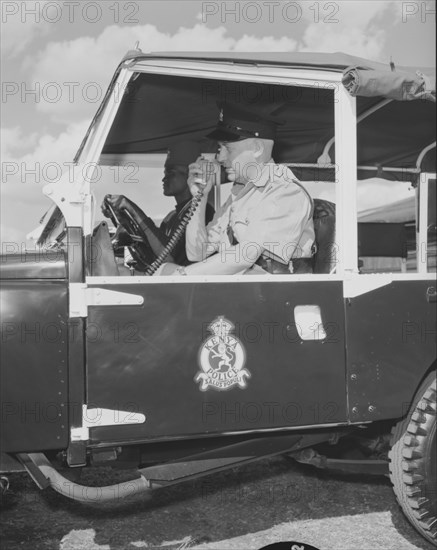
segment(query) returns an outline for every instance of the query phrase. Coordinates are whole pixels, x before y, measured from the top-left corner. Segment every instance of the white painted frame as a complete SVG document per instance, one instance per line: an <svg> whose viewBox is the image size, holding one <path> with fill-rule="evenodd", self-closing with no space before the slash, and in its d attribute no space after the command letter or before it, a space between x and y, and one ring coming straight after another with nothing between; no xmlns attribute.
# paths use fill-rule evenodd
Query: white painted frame
<svg viewBox="0 0 437 550"><path fill-rule="evenodd" d="M146 59L133 64L130 69L137 72L177 76L194 77L206 79L227 80L237 80L241 81L314 87L329 87L336 84L342 87L342 73L336 71L307 69L295 67L291 68L267 65L238 62L231 62L208 60L198 60L194 61L157 59ZM289 76L292 70L293 75Z"/></svg>
<svg viewBox="0 0 437 550"><path fill-rule="evenodd" d="M52 200L60 209L65 219L67 227L82 227L85 236L91 234L93 229L93 214L94 210L93 195L91 189L91 184L103 146L121 103L120 89L124 91L133 73L125 68L120 71L116 84L112 89L103 112L100 117L92 127L78 161L74 166L74 179L73 183L68 179L71 177L69 172L65 173L57 183L44 186L43 193Z"/></svg>
<svg viewBox="0 0 437 550"><path fill-rule="evenodd" d="M418 197L416 194L416 201L418 200L416 212L418 212L419 222L416 226L416 247L417 273L424 274L428 273L428 197L429 181L432 179L436 179L436 173L421 173L418 185Z"/></svg>
<svg viewBox="0 0 437 550"><path fill-rule="evenodd" d="M325 89L333 90L334 100L334 131L336 137L338 132L337 128L341 127L341 113L336 115L337 104L347 102L342 111L348 112L347 107L352 99L355 106L355 98L351 98L341 83L342 74L335 71L322 71L294 68L273 67L269 66L231 64L224 62L203 61L190 62L179 60L150 59L131 64L128 68L123 68L116 82L108 103L104 109L102 116L92 128L79 156L80 164L94 163L101 164L101 152L120 103L120 89L124 89L132 76L139 72L151 74L157 74L232 81L236 79L242 82L251 82ZM346 136L337 138L336 147L341 147L353 138ZM90 216L88 224L82 223L85 235L92 233L92 220ZM337 274L325 274L317 276L322 280L338 280ZM196 282L206 281L213 281L216 277L209 276L195 277ZM268 274L262 277L262 281L269 279L279 282L278 275ZM242 276L241 282L255 282L256 276ZM171 282L173 277L159 277L159 282ZM299 280L297 275L286 276L288 281L295 281ZM153 279L149 277L139 278L143 284ZM218 276L216 280L223 281L227 278L223 276ZM338 187L336 201L339 204ZM233 276L231 280L236 281L238 276ZM314 274L310 280L315 281ZM91 191L88 187L88 192L91 197ZM292 69L293 75L289 76ZM354 161L356 167L356 155Z"/></svg>
<svg viewBox="0 0 437 550"><path fill-rule="evenodd" d="M338 249L338 262L337 273L347 278L358 273L357 194L357 131L356 108L356 98L351 96L344 87L340 86L335 91L335 139L336 179L336 241Z"/></svg>

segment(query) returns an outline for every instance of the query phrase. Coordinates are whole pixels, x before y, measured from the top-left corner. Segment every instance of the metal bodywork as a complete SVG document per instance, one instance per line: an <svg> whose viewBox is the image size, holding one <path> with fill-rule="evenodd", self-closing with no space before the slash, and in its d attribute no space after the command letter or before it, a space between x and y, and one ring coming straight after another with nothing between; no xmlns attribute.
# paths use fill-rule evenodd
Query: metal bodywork
<svg viewBox="0 0 437 550"><path fill-rule="evenodd" d="M436 345L435 340L436 329L435 306L429 300L429 289L433 288L433 280L408 281L398 280L366 294L346 301L345 306L348 406L349 419L353 422L398 418L404 416L420 383L435 362Z"/></svg>
<svg viewBox="0 0 437 550"><path fill-rule="evenodd" d="M96 429L96 439L135 439L189 437L240 431L260 430L346 422L346 405L343 313L340 282L321 283L315 291L311 283L214 283L208 284L164 283L149 285L114 285L114 289L144 296L144 305L133 310L128 307L91 307L88 320L100 329L101 338L87 342L89 400L98 407L113 409L116 401L124 411L128 402L146 416L145 424ZM246 388L232 388L226 391L199 391L199 383L193 380L199 370L198 357L203 341L209 336L207 325L220 316L237 321L235 332L246 352L246 365L250 375ZM294 314L295 305L318 303L326 316L327 331L336 332L323 340L304 341L299 337ZM118 387L117 396L113 392L114 384Z"/></svg>
<svg viewBox="0 0 437 550"><path fill-rule="evenodd" d="M66 447L69 441L67 358L68 336L68 295L67 272L64 253L46 251L40 254L29 254L5 257L1 266L2 281L0 294L2 317L1 374L2 427L0 445L2 452L41 451Z"/></svg>

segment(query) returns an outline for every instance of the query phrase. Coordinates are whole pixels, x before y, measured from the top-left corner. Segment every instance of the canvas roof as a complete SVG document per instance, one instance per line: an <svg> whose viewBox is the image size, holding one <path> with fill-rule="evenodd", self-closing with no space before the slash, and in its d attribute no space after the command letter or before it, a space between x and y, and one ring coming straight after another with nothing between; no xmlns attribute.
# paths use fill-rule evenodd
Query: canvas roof
<svg viewBox="0 0 437 550"><path fill-rule="evenodd" d="M385 63L378 62L340 52L329 53L297 52L185 52L156 52L144 54L138 50L130 50L123 59L142 61L142 59L176 59L222 61L236 63L249 63L261 65L279 65L285 67L310 67L327 70L342 71L350 66L368 68L389 72L393 72L389 62ZM413 73L418 70L430 76L435 76L435 67L421 67L420 62L417 67L395 66L395 70L404 72Z"/></svg>
<svg viewBox="0 0 437 550"><path fill-rule="evenodd" d="M359 178L382 176L388 179L410 179L411 175L401 172L382 173L382 167L415 168L420 152L435 140L435 69L394 67L341 53L203 53L187 52L147 54L128 52L123 61L162 60L175 59L197 61L201 67L205 63L254 64L258 66L275 65L292 69L313 68L322 71L338 71L344 73L344 81L348 91L357 96L357 114L360 115L386 98L394 99L358 124L358 165L375 166L375 171L359 171ZM248 83L141 73L129 89L122 102L102 153L117 155L165 152L170 144L182 139L201 139L215 127L218 114L216 102L231 96L232 86L248 91ZM280 128L275 145L274 157L277 162L316 163L334 132L334 112L331 92L325 89L299 88L250 83L252 96L243 93L240 102L266 113L279 109L284 125ZM423 160L422 171L435 171L435 148ZM307 170L297 175L305 179L316 179ZM333 172L320 175L320 179L334 179ZM333 146L330 151L331 161L335 162ZM205 89L210 92L205 100Z"/></svg>

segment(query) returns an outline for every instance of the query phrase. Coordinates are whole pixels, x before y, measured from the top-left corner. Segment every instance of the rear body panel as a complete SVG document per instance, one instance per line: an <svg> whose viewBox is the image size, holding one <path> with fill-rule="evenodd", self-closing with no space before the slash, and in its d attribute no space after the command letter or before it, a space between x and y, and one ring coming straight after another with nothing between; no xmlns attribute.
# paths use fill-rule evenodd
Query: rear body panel
<svg viewBox="0 0 437 550"><path fill-rule="evenodd" d="M416 390L427 371L436 360L436 314L435 303L428 302L427 289L435 285L435 280L431 279L427 280L397 280L388 285L351 299L345 303L349 419L353 422L370 421L382 419L398 418L406 414Z"/></svg>

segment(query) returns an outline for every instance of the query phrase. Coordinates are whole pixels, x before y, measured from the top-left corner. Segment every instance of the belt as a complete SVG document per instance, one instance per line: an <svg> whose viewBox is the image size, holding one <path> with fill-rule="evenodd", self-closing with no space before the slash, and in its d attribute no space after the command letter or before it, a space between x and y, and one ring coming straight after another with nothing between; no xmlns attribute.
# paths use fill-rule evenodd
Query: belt
<svg viewBox="0 0 437 550"><path fill-rule="evenodd" d="M313 273L313 258L295 258L297 259L292 259L293 269L293 274Z"/></svg>
<svg viewBox="0 0 437 550"><path fill-rule="evenodd" d="M291 274L313 273L313 258L299 258L293 259L289 262L292 264L292 272L289 265L267 257L260 256L255 263L268 272L272 274Z"/></svg>

